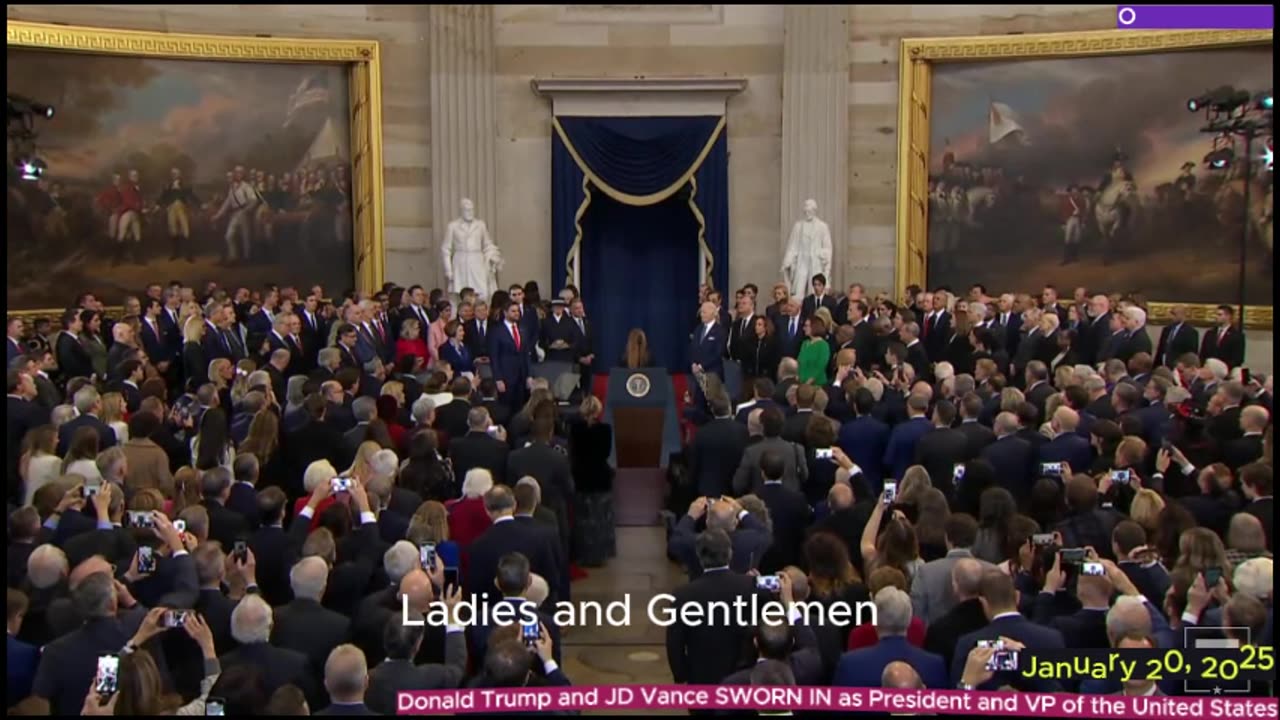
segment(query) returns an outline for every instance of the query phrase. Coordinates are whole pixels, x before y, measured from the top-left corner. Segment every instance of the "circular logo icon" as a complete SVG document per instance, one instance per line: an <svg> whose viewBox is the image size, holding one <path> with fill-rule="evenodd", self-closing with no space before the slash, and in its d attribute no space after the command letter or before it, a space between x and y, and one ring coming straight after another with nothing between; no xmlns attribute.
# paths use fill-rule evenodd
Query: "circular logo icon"
<svg viewBox="0 0 1280 720"><path fill-rule="evenodd" d="M631 397L640 398L647 396L651 389L651 384L649 379L644 373L635 373L628 378L626 382L626 388Z"/></svg>

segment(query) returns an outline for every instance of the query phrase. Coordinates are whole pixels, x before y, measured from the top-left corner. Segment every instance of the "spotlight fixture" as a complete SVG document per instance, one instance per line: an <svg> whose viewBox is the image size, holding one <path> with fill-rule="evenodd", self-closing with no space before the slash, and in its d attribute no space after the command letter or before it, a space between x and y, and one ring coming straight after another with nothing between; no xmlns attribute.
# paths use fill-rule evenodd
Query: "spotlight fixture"
<svg viewBox="0 0 1280 720"><path fill-rule="evenodd" d="M1269 112L1273 110L1274 98L1271 90L1258 93L1254 98L1254 104L1257 109L1265 112Z"/></svg>
<svg viewBox="0 0 1280 720"><path fill-rule="evenodd" d="M1231 86L1225 85L1188 100L1187 105L1188 111L1197 112L1207 108L1217 112L1230 112L1250 102L1251 97L1247 91L1239 91Z"/></svg>
<svg viewBox="0 0 1280 720"><path fill-rule="evenodd" d="M48 165L41 158L33 156L21 156L16 160L15 165L22 180L29 181L35 181L40 179Z"/></svg>
<svg viewBox="0 0 1280 720"><path fill-rule="evenodd" d="M19 95L9 94L7 98L7 106L8 116L12 119L30 115L50 119L55 115L55 108L51 105L38 102Z"/></svg>

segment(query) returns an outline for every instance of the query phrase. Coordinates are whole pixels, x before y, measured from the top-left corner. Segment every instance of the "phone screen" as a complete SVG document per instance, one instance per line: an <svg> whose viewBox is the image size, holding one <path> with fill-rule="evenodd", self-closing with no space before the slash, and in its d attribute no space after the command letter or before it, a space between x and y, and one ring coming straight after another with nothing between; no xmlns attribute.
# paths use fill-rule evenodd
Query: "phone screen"
<svg viewBox="0 0 1280 720"><path fill-rule="evenodd" d="M815 450L815 459L823 460L824 459L829 460L833 458L833 448L819 448Z"/></svg>
<svg viewBox="0 0 1280 720"><path fill-rule="evenodd" d="M522 623L522 638L526 646L533 647L537 644L540 634L540 627L538 622L532 623Z"/></svg>
<svg viewBox="0 0 1280 720"><path fill-rule="evenodd" d="M1216 586L1223 576L1222 569L1217 567L1208 567L1203 572L1206 588L1211 589Z"/></svg>
<svg viewBox="0 0 1280 720"><path fill-rule="evenodd" d="M205 708L205 716L225 716L225 701L220 698L211 698L206 699Z"/></svg>
<svg viewBox="0 0 1280 720"><path fill-rule="evenodd" d="M757 577L756 582L757 589L764 590L775 593L779 592L781 587L780 578L775 575L763 575Z"/></svg>
<svg viewBox="0 0 1280 720"><path fill-rule="evenodd" d="M185 520L177 519L173 521L173 526L176 531L183 534L186 530Z"/></svg>
<svg viewBox="0 0 1280 720"><path fill-rule="evenodd" d="M165 612L163 619L163 626L167 628L177 628L184 625L187 616L187 612L182 610L170 610Z"/></svg>
<svg viewBox="0 0 1280 720"><path fill-rule="evenodd" d="M424 543L419 547L420 557L420 562L424 570L430 571L434 570L435 562L435 543Z"/></svg>
<svg viewBox="0 0 1280 720"><path fill-rule="evenodd" d="M444 570L444 584L446 588L454 588L458 587L459 571L458 567L446 567Z"/></svg>
<svg viewBox="0 0 1280 720"><path fill-rule="evenodd" d="M1048 546L1054 544L1054 535L1051 533L1037 533L1032 536L1033 545L1038 546Z"/></svg>
<svg viewBox="0 0 1280 720"><path fill-rule="evenodd" d="M1111 473L1111 482L1119 484L1126 484L1130 482L1130 470L1126 469L1122 470L1113 470Z"/></svg>
<svg viewBox="0 0 1280 720"><path fill-rule="evenodd" d="M154 553L154 549L146 545L137 547L137 568L139 573L148 574L155 572L157 563Z"/></svg>
<svg viewBox="0 0 1280 720"><path fill-rule="evenodd" d="M1087 576L1101 576L1105 575L1105 568L1101 563L1093 562L1086 562L1082 565L1081 574Z"/></svg>
<svg viewBox="0 0 1280 720"><path fill-rule="evenodd" d="M1061 558L1063 563L1080 563L1084 562L1086 556L1086 552L1084 548L1066 548L1061 551Z"/></svg>
<svg viewBox="0 0 1280 720"><path fill-rule="evenodd" d="M119 655L112 654L99 656L98 660L94 686L97 693L104 696L111 695L118 691Z"/></svg>
<svg viewBox="0 0 1280 720"><path fill-rule="evenodd" d="M953 467L953 482L958 482L963 479L965 472L965 463L955 463Z"/></svg>
<svg viewBox="0 0 1280 720"><path fill-rule="evenodd" d="M1045 476L1052 477L1060 476L1062 473L1062 465L1058 462L1041 463L1041 474Z"/></svg>
<svg viewBox="0 0 1280 720"><path fill-rule="evenodd" d="M1017 671L1019 663L1019 654L1017 650L997 650L987 664L986 668L990 671Z"/></svg>
<svg viewBox="0 0 1280 720"><path fill-rule="evenodd" d="M891 504L896 500L897 482L884 482L883 502L886 504Z"/></svg>
<svg viewBox="0 0 1280 720"><path fill-rule="evenodd" d="M492 437L496 437L499 431L499 426L491 425L486 430L487 434Z"/></svg>
<svg viewBox="0 0 1280 720"><path fill-rule="evenodd" d="M233 550L233 556L236 560L241 561L247 559L247 543L244 541L239 540L234 541Z"/></svg>

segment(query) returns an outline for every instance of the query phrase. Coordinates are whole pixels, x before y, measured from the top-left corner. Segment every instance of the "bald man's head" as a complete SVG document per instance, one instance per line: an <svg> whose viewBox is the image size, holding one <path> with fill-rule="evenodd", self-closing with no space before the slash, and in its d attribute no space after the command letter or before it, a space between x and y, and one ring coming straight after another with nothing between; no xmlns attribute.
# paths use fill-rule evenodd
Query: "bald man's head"
<svg viewBox="0 0 1280 720"><path fill-rule="evenodd" d="M1076 431L1079 423L1079 414L1074 410L1064 405L1059 407L1053 414L1052 424L1056 432L1061 433L1072 433Z"/></svg>
<svg viewBox="0 0 1280 720"><path fill-rule="evenodd" d="M960 558L953 567L951 579L954 593L959 601L963 601L975 598L979 595L984 571L983 565L975 558Z"/></svg>
<svg viewBox="0 0 1280 720"><path fill-rule="evenodd" d="M724 502L716 502L710 509L706 523L708 529L720 529L731 534L736 529L738 518L737 506Z"/></svg>
<svg viewBox="0 0 1280 720"><path fill-rule="evenodd" d="M314 556L301 559L292 569L290 575L290 582L295 597L311 600L319 602L323 597L327 584L329 568L324 559Z"/></svg>
<svg viewBox="0 0 1280 720"><path fill-rule="evenodd" d="M79 564L70 572L68 584L69 588L74 590L84 579L96 573L103 572L114 576L113 569L106 559L99 555L95 555L83 561Z"/></svg>
<svg viewBox="0 0 1280 720"><path fill-rule="evenodd" d="M852 507L854 502L854 495L850 486L845 484L835 484L830 489L828 495L828 500L829 508L833 511L845 509Z"/></svg>
<svg viewBox="0 0 1280 720"><path fill-rule="evenodd" d="M920 676L912 666L903 661L894 661L885 666L882 676L882 687L898 689L923 689L924 685Z"/></svg>
<svg viewBox="0 0 1280 720"><path fill-rule="evenodd" d="M429 577L422 569L414 569L405 575L401 580L399 588L399 596L407 598L410 611L424 614L428 611L430 604L434 599L434 591Z"/></svg>
<svg viewBox="0 0 1280 720"><path fill-rule="evenodd" d="M368 682L368 667L364 652L353 644L343 644L333 649L329 655L324 667L324 682L333 703L358 703L363 701Z"/></svg>

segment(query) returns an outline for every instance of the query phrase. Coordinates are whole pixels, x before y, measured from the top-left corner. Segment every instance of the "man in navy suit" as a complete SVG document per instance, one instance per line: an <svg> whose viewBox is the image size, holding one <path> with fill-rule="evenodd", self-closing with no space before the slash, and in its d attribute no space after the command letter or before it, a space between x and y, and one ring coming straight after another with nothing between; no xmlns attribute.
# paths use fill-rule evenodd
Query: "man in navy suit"
<svg viewBox="0 0 1280 720"><path fill-rule="evenodd" d="M19 591L9 587L7 591L7 663L6 704L12 706L27 698L30 694L40 656L40 647L16 639L28 607L28 597Z"/></svg>
<svg viewBox="0 0 1280 720"><path fill-rule="evenodd" d="M23 319L11 317L7 323L7 364L12 362L15 358L25 353L25 347L22 341L24 326Z"/></svg>
<svg viewBox="0 0 1280 720"><path fill-rule="evenodd" d="M695 380L692 384L693 392L693 407L699 409L705 408L706 402L702 389L702 383L696 379L701 375L715 375L723 379L723 353L727 340L727 333L718 319L719 310L715 304L709 301L701 305L699 313L700 324L692 332L690 355L692 372Z"/></svg>
<svg viewBox="0 0 1280 720"><path fill-rule="evenodd" d="M882 462L891 432L889 427L873 415L876 400L869 389L862 387L854 393L854 405L855 419L842 425L836 442L840 449L861 468L863 476L869 488L878 493L882 490L883 468Z"/></svg>
<svg viewBox="0 0 1280 720"><path fill-rule="evenodd" d="M1178 358L1187 353L1196 354L1199 348L1200 337L1196 329L1186 324L1186 306L1176 305L1170 309L1170 324L1163 328L1157 344L1154 360L1157 364L1172 368L1176 365Z"/></svg>
<svg viewBox="0 0 1280 720"><path fill-rule="evenodd" d="M980 454L981 458L991 463L1002 486L1009 490L1016 498L1025 499L1029 494L1033 477L1033 464L1035 460L1035 451L1029 442L1016 436L1019 428L1018 416L1008 412L1002 412L995 419L994 430L998 440L983 449Z"/></svg>
<svg viewBox="0 0 1280 720"><path fill-rule="evenodd" d="M247 319L246 325L249 334L265 335L272 329L276 303L278 299L278 292L272 288L268 288L262 295L261 307Z"/></svg>
<svg viewBox="0 0 1280 720"><path fill-rule="evenodd" d="M836 317L838 305L836 298L826 292L826 277L820 273L813 276L811 280L811 286L814 292L804 298L801 313L801 317L806 319L810 317L821 307L826 307L838 324L842 324L843 318Z"/></svg>
<svg viewBox="0 0 1280 720"><path fill-rule="evenodd" d="M951 335L952 320L951 315L941 303L941 298L936 296L932 293L924 293L924 307L925 313L919 322L921 329L921 339L924 344L927 355L930 362L938 362L942 360Z"/></svg>
<svg viewBox="0 0 1280 720"><path fill-rule="evenodd" d="M116 446L117 440L114 430L97 417L101 410L101 397L97 390L91 386L86 386L77 392L73 399L73 404L80 415L74 419L65 423L59 427L58 438L58 454L65 457L75 432L82 427L91 427L99 434L99 451Z"/></svg>
<svg viewBox="0 0 1280 720"><path fill-rule="evenodd" d="M782 357L796 358L804 338L803 329L803 321L800 302L794 298L789 298L783 306L780 313L775 319L775 335L778 339L779 352Z"/></svg>
<svg viewBox="0 0 1280 720"><path fill-rule="evenodd" d="M1027 650L1053 650L1065 648L1064 638L1058 630L1037 625L1018 613L1018 596L1012 577L999 570L993 569L986 572L982 579L979 598L989 622L986 627L961 637L956 645L951 671L952 680L958 683L962 679L969 654L979 640L997 640L1004 638L1016 641ZM1013 671L996 672L992 678L971 689L992 690L1007 684L1024 691L1057 692L1063 690L1056 680L1037 678L1028 679Z"/></svg>
<svg viewBox="0 0 1280 720"><path fill-rule="evenodd" d="M770 530L756 517L743 511L738 502L730 498L712 498L712 504L708 506L707 497L699 497L693 501L687 513L679 521L669 540L668 553L679 559L685 566L691 581L696 580L708 569L702 564L697 549L699 534L697 530L698 520L706 515L706 530L718 529L725 532L731 543L732 555L730 566L734 573L747 573L756 568L771 544Z"/></svg>
<svg viewBox="0 0 1280 720"><path fill-rule="evenodd" d="M518 552L528 558L531 570L548 580L549 587L555 589L559 575L558 556L552 537L543 533L535 523L521 522L515 519L516 501L511 489L498 484L484 495L485 509L494 523L469 547L469 562L464 587L467 593L474 597L494 597L494 583L501 559L509 553Z"/></svg>
<svg viewBox="0 0 1280 720"><path fill-rule="evenodd" d="M529 325L521 320L521 305L513 299L509 301L505 310L505 320L501 328L492 328L489 334L489 354L492 371L498 390L513 414L521 408L527 393L527 380L530 374L530 358L531 348L536 342L537 335L529 333Z"/></svg>
<svg viewBox="0 0 1280 720"><path fill-rule="evenodd" d="M1110 646L1106 626L1106 618L1114 588L1107 576L1091 576L1077 573L1076 587L1073 593L1079 601L1080 608L1069 614L1062 614L1062 605L1057 600L1058 594L1066 592L1068 569L1062 562L1059 553L1052 567L1046 574L1043 588L1034 601L1033 619L1036 623L1058 630L1064 638L1072 637L1072 648L1089 649L1105 649Z"/></svg>
<svg viewBox="0 0 1280 720"><path fill-rule="evenodd" d="M908 421L893 428L890 434L883 461L888 477L897 480L902 479L906 471L915 461L916 445L923 436L931 431L934 427L927 417L929 402L927 397L913 393L906 400Z"/></svg>
<svg viewBox="0 0 1280 720"><path fill-rule="evenodd" d="M943 658L914 646L907 640L906 633L912 617L912 603L907 593L891 585L880 590L874 598L877 614L878 642L872 646L844 653L837 664L832 685L839 687L880 687L883 671L891 662L906 662L916 670L925 686L931 689L945 689L949 687L946 665Z"/></svg>
<svg viewBox="0 0 1280 720"><path fill-rule="evenodd" d="M493 610L496 606L505 604L513 607L512 622L521 624L519 608L526 604L534 605L527 597L532 586L532 574L528 558L521 553L513 551L502 556L498 562L495 576L491 581L489 590L496 588L499 598L491 601L489 619L496 617ZM484 657L492 631L499 625L477 622L471 629L471 639L476 657ZM560 663L562 650L559 627L550 615L535 607L531 608L547 631L552 641L554 659Z"/></svg>
<svg viewBox="0 0 1280 720"><path fill-rule="evenodd" d="M164 330L161 325L160 317L163 311L161 303L153 298L147 297L144 302L144 312L140 324L140 337L142 346L147 356L162 374L166 371L174 356L171 347L166 339Z"/></svg>
<svg viewBox="0 0 1280 720"><path fill-rule="evenodd" d="M1078 432L1079 414L1069 407L1061 406L1055 412L1049 423L1055 436L1048 442L1040 445L1038 453L1040 463L1067 463L1073 472L1085 472L1093 463L1093 449L1089 441Z"/></svg>

